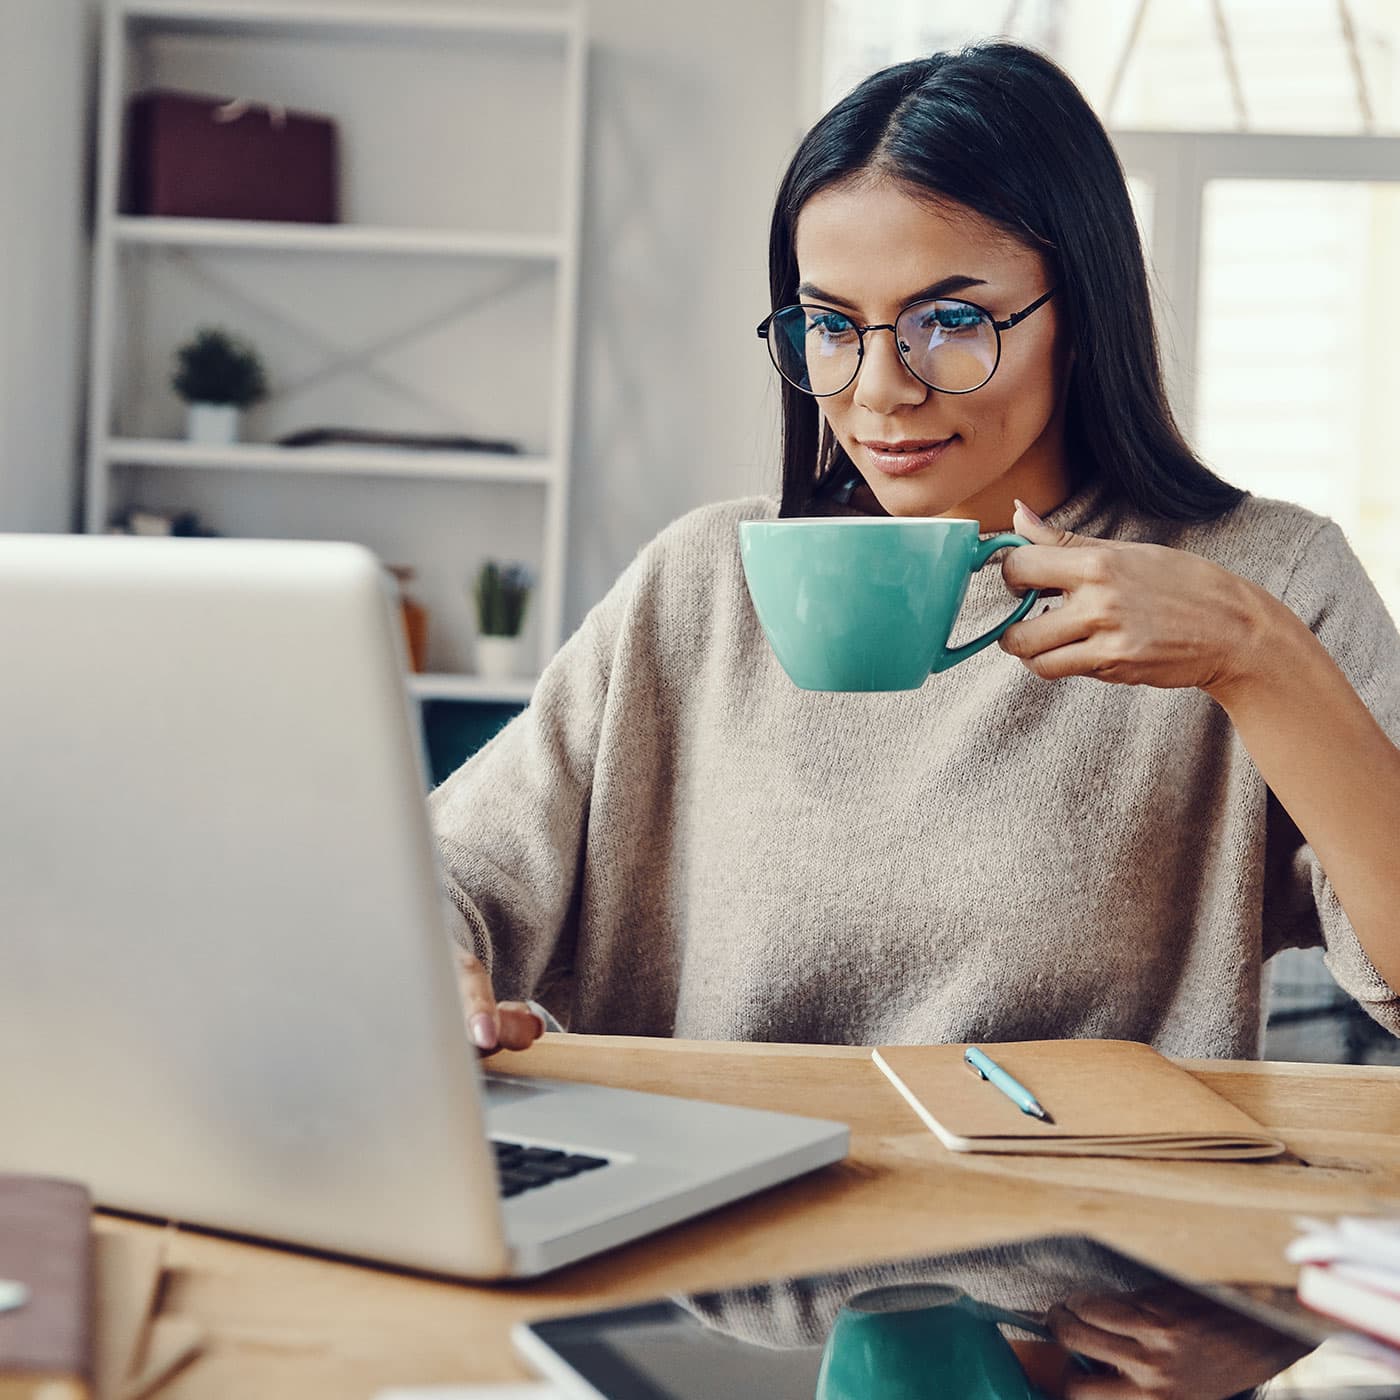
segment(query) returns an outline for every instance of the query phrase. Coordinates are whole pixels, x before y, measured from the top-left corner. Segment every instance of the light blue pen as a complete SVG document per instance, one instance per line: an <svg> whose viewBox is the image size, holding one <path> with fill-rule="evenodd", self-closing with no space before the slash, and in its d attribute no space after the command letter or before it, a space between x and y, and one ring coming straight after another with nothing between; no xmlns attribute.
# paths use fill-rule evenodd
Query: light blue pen
<svg viewBox="0 0 1400 1400"><path fill-rule="evenodd" d="M1025 1114L1036 1118L1048 1124L1053 1124L1054 1120L1030 1091L976 1046L967 1046L964 1056L965 1062L974 1069L981 1078L989 1082L1012 1101Z"/></svg>

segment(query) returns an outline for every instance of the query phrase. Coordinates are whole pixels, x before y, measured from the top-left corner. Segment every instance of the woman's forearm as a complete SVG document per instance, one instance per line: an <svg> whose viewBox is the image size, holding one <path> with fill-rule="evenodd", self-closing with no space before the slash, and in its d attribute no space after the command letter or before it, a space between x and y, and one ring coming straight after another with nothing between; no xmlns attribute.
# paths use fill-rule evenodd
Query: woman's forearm
<svg viewBox="0 0 1400 1400"><path fill-rule="evenodd" d="M1257 661L1226 688L1209 691L1230 718L1262 777L1312 848L1371 963L1391 988L1400 991L1400 749L1390 740L1321 643L1295 614L1261 590Z"/></svg>

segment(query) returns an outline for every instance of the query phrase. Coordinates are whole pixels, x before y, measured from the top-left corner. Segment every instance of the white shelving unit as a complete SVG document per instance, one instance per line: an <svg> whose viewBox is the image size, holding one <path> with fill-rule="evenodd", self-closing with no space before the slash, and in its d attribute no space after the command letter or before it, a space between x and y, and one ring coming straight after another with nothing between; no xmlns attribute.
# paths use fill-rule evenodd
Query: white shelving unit
<svg viewBox="0 0 1400 1400"><path fill-rule="evenodd" d="M556 262L566 251L562 239L545 235L496 235L433 230L309 225L275 222L118 216L114 221L114 233L118 244L195 248L231 248L247 250L366 253L528 259Z"/></svg>
<svg viewBox="0 0 1400 1400"><path fill-rule="evenodd" d="M450 675L426 673L409 676L409 691L420 699L440 699L498 703L528 703L533 689L533 682L529 680L488 680L468 675Z"/></svg>
<svg viewBox="0 0 1400 1400"><path fill-rule="evenodd" d="M108 0L103 54L84 526L98 533L129 507L196 513L221 534L360 539L390 563L411 565L432 619L429 674L411 678L419 697L526 703L534 677L490 683L472 674L470 580L485 557L523 560L538 576L525 636L538 670L559 645L574 386L586 46L583 0L527 0L505 6L316 0ZM126 103L149 88L175 89L326 113L340 126L342 223L329 225L140 216L123 208ZM255 343L268 367L273 396L249 416L247 440L224 448L183 441L181 407L168 383L175 348L201 324L223 325ZM520 453L276 445L285 432L321 426L464 434L519 443Z"/></svg>
<svg viewBox="0 0 1400 1400"><path fill-rule="evenodd" d="M101 453L109 466L129 466L362 474L471 481L530 482L553 484L562 477L563 463L549 459L487 452L423 452L380 448L340 447L291 448L268 444L239 443L223 446L148 439L109 439Z"/></svg>

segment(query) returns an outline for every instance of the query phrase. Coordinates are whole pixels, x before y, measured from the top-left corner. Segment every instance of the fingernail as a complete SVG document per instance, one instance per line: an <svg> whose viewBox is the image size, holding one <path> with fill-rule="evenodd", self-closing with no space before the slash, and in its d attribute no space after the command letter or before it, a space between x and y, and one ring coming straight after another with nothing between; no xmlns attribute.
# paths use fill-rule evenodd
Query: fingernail
<svg viewBox="0 0 1400 1400"><path fill-rule="evenodd" d="M472 1017L470 1024L473 1040L477 1047L484 1050L494 1048L497 1040L496 1028L492 1017L483 1012Z"/></svg>
<svg viewBox="0 0 1400 1400"><path fill-rule="evenodd" d="M1017 498L1014 503L1033 523L1038 525L1043 523L1042 519L1028 506L1022 501Z"/></svg>

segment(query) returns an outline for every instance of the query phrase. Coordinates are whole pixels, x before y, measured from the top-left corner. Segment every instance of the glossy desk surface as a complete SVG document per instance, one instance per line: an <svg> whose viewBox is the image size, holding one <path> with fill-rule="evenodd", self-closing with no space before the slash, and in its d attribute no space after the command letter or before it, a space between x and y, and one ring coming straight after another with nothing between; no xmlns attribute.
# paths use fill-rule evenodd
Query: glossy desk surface
<svg viewBox="0 0 1400 1400"><path fill-rule="evenodd" d="M162 1397L369 1397L382 1387L510 1380L528 1375L510 1350L509 1327L524 1318L906 1255L929 1254L1033 1233L1088 1233L1189 1276L1288 1283L1294 1274L1282 1255L1298 1215L1400 1209L1400 1068L1184 1060L1186 1067L1287 1142L1289 1155L1269 1162L1209 1163L952 1155L922 1125L862 1049L549 1035L528 1052L493 1058L493 1071L534 1073L834 1118L851 1124L853 1149L847 1161L538 1281L482 1287L450 1283L182 1229L170 1242L162 1312L193 1317L209 1332L205 1352L159 1392ZM160 1228L104 1214L99 1229L140 1232Z"/></svg>

